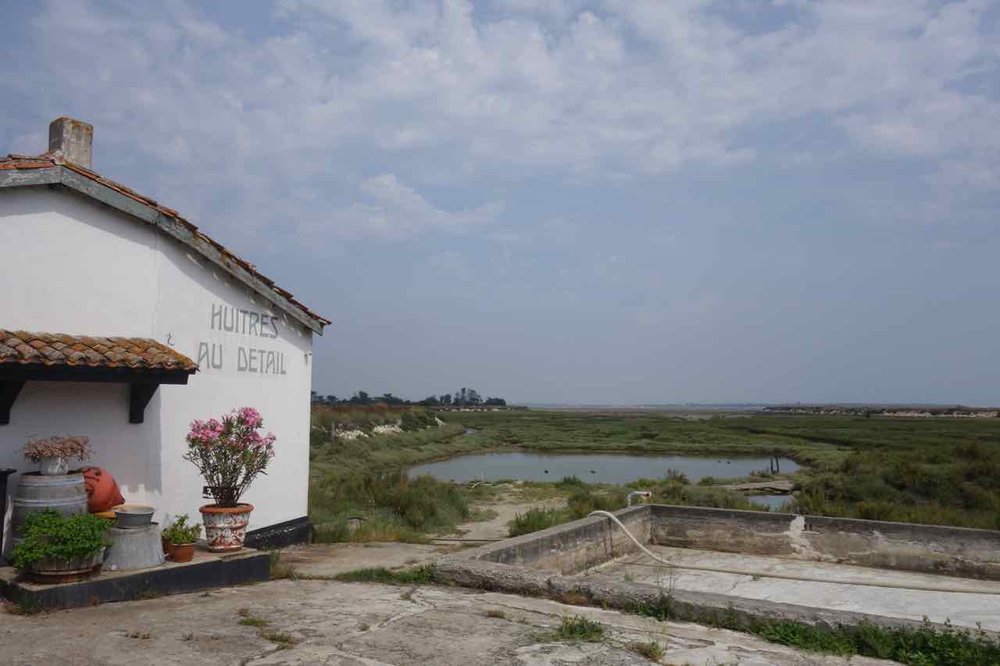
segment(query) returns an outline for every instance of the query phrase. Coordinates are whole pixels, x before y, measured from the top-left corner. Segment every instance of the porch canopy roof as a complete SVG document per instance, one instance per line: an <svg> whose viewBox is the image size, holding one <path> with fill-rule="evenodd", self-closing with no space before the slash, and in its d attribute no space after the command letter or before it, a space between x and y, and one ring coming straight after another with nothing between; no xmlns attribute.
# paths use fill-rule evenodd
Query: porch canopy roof
<svg viewBox="0 0 1000 666"><path fill-rule="evenodd" d="M160 384L186 384L189 376L198 370L197 364L188 357L153 339L125 337L102 337L19 331L0 329L0 426L9 423L10 409L26 381L120 382L129 384L129 421L134 424L143 422L144 409Z"/></svg>

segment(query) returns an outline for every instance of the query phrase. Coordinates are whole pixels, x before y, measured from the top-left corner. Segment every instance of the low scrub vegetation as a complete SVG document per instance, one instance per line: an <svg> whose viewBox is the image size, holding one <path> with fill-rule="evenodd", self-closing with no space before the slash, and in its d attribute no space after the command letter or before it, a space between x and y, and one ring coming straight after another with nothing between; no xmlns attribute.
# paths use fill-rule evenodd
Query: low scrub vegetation
<svg viewBox="0 0 1000 666"><path fill-rule="evenodd" d="M311 501L316 540L321 542L342 541L396 541L419 542L425 540L425 533L448 531L469 516L468 498L462 488L451 483L437 481L426 476L411 479L402 471L324 478L313 485ZM359 522L352 529L351 520Z"/></svg>
<svg viewBox="0 0 1000 666"><path fill-rule="evenodd" d="M626 490L615 487L597 487L569 482L565 479L559 485L573 489L563 508L532 508L522 514L517 514L509 526L508 536L517 536L529 533L588 516L592 512L596 510L616 511L625 505ZM577 477L566 477L571 480Z"/></svg>

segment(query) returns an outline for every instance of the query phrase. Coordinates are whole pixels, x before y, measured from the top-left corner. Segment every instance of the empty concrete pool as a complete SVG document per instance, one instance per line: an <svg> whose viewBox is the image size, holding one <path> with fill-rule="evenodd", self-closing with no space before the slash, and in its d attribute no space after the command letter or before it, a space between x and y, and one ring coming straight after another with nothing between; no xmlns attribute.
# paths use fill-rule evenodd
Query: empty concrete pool
<svg viewBox="0 0 1000 666"><path fill-rule="evenodd" d="M441 577L462 585L565 599L621 608L668 603L675 618L701 621L721 613L756 619L787 619L819 625L854 625L864 621L886 626L913 626L927 620L1000 633L1000 533L995 531L796 515L646 504L617 512L613 517L596 516L482 547L440 561L437 568Z"/></svg>

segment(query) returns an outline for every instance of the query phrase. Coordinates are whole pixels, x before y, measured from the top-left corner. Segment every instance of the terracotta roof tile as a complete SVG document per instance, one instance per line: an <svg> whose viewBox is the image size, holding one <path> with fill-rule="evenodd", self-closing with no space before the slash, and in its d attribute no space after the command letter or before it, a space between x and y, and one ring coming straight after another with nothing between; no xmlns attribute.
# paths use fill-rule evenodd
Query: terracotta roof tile
<svg viewBox="0 0 1000 666"><path fill-rule="evenodd" d="M195 362L166 345L148 338L74 336L63 334L0 330L0 365L38 365L58 367L124 368L128 369L170 371L193 373L199 368Z"/></svg>
<svg viewBox="0 0 1000 666"><path fill-rule="evenodd" d="M45 153L36 157L12 154L0 158L0 170L23 170L62 167L111 189L140 203L177 222L194 234L214 247L221 255L221 262L227 266L235 264L246 270L267 287L280 295L309 318L324 326L332 322L314 312L298 300L289 292L276 286L274 282L259 272L253 264L237 256L222 245L198 230L196 226L172 209L160 204L155 200L140 194L121 184L104 177L93 171L74 163L65 161L59 153Z"/></svg>

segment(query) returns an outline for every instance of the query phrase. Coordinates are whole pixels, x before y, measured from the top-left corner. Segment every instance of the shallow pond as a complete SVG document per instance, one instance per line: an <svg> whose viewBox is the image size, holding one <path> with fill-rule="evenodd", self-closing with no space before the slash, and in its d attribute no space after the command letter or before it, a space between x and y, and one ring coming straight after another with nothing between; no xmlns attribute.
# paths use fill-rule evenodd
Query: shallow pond
<svg viewBox="0 0 1000 666"><path fill-rule="evenodd" d="M751 495L746 498L757 504L768 506L771 511L782 512L787 510L788 506L794 498L790 495Z"/></svg>
<svg viewBox="0 0 1000 666"><path fill-rule="evenodd" d="M641 478L662 478L671 469L684 473L692 484L705 477L730 478L748 476L752 471L767 470L774 459L765 456L749 457L707 457L663 455L593 454L551 454L506 452L464 455L441 461L414 466L408 470L409 476L429 475L439 480L465 482L477 480L494 481L505 479L532 481L559 481L564 477L575 476L587 483L625 484ZM777 458L781 473L798 471L799 466L790 458Z"/></svg>

